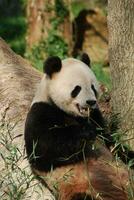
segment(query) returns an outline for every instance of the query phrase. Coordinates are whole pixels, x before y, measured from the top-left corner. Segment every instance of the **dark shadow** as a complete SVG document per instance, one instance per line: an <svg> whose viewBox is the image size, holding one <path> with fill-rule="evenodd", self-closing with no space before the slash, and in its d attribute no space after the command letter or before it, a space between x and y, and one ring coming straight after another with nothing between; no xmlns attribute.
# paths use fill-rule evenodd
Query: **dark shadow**
<svg viewBox="0 0 134 200"><path fill-rule="evenodd" d="M108 43L108 40L98 31L96 29L93 25L93 24L88 23L86 18L88 15L91 16L95 14L97 13L93 10L88 10L84 9L79 13L78 17L75 18L73 24L73 34L74 44L73 51L72 53L73 57L77 57L79 55L82 50L82 48L84 40L85 31L88 30L93 30L95 35L99 36L104 42Z"/></svg>
<svg viewBox="0 0 134 200"><path fill-rule="evenodd" d="M71 200L96 200L94 198L90 196L85 193L80 193L76 194L75 196L73 196Z"/></svg>

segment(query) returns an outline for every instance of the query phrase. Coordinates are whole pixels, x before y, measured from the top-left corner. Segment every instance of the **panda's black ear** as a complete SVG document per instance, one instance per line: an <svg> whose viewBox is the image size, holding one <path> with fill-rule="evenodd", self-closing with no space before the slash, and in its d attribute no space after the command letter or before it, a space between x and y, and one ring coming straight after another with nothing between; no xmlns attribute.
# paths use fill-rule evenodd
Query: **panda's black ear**
<svg viewBox="0 0 134 200"><path fill-rule="evenodd" d="M51 57L49 57L44 63L43 69L44 73L45 73L51 78L53 73L58 72L61 70L62 64L61 59L59 57L55 56Z"/></svg>
<svg viewBox="0 0 134 200"><path fill-rule="evenodd" d="M83 53L81 57L81 61L83 62L90 67L91 67L90 64L90 59L88 55L89 54Z"/></svg>

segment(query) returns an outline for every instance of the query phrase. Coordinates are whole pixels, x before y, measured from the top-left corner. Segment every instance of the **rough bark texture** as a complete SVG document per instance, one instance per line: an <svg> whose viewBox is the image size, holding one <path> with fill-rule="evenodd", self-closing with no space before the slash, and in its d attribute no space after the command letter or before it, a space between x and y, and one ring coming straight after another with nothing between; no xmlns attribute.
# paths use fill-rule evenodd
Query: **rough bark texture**
<svg viewBox="0 0 134 200"><path fill-rule="evenodd" d="M23 159L27 156L23 154L24 150L24 135L23 137L24 130L24 126L26 115L30 106L36 87L42 76L42 74L30 66L30 63L25 60L20 56L16 55L0 37L0 183L2 183L0 186L0 199L9 199L9 194L8 196L9 189L11 185L10 178L6 177L7 172L11 173L10 170L10 166L6 170L4 159L2 159L1 154L3 154L5 158L12 154L8 151L5 147L3 140L4 136L6 139L8 133L11 133L11 137L15 139L12 140L12 146L16 146L22 154L22 155L17 164L19 168L29 174L31 173L27 159ZM24 200L30 199L35 200L44 200L44 194L49 198L47 199L52 199L50 194L47 190L42 196L41 188L38 187L40 184L34 180L30 185L29 189L27 190L25 195ZM17 175L15 170L11 172L15 180L18 176L20 181L23 177L19 177L19 173ZM14 127L11 132L10 127ZM16 184L18 184L18 180L16 180ZM24 187L25 183L21 185ZM15 196L12 197L15 199Z"/></svg>
<svg viewBox="0 0 134 200"><path fill-rule="evenodd" d="M54 4L54 0L28 0L27 7L27 17L28 23L27 40L27 44L28 48L30 48L34 45L38 44L41 40L47 38L48 34L48 30L49 30L51 25L50 24L50 20L53 16L53 11L49 11L48 8L48 7L52 7Z"/></svg>
<svg viewBox="0 0 134 200"><path fill-rule="evenodd" d="M30 66L30 63L22 58L21 56L15 54L1 38L0 41L0 112L5 111L6 109L6 114L7 118L13 120L13 115L16 121L17 116L18 118L19 116L19 120L24 120L25 116L25 115L32 100L36 87L36 85L41 78L42 74ZM18 101L21 99L23 101Z"/></svg>
<svg viewBox="0 0 134 200"><path fill-rule="evenodd" d="M64 21L61 25L60 27L61 35L62 38L66 40L65 41L68 45L68 54L71 55L72 53L72 47L73 43L72 38L73 33L72 32L72 27L71 16L70 11L71 7L70 9L71 4L71 0L65 0L63 1L65 5L66 7L67 5L67 9L68 7L69 12L68 16L65 17Z"/></svg>
<svg viewBox="0 0 134 200"><path fill-rule="evenodd" d="M55 2L55 0L28 0L27 7L27 18L28 22L27 41L27 49L31 48L31 47L41 41L47 39L48 35L48 31L51 30L51 25L52 27L51 21L54 16L56 18L54 10ZM63 23L59 26L59 30L58 30L62 38L64 38L67 43L69 47L70 50L72 46L72 25L70 21L70 15L69 15L64 18ZM62 1L65 3L65 5L69 6L70 0L69 0Z"/></svg>
<svg viewBox="0 0 134 200"><path fill-rule="evenodd" d="M121 129L123 134L127 136L128 142L134 150L134 20L133 22L134 16L134 0L109 0L108 5L108 17L109 39L109 51L110 63L112 82L113 87L112 90L112 102L113 108L115 113L120 113L121 125Z"/></svg>

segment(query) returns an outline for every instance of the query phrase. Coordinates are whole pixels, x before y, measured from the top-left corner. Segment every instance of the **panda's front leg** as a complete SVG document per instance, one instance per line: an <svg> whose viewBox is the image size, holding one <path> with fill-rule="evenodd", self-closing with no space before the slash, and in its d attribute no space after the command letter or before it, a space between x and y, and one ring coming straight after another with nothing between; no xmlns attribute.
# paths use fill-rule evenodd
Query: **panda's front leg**
<svg viewBox="0 0 134 200"><path fill-rule="evenodd" d="M86 121L86 123L90 126L88 127L92 127L92 131L94 129L95 134L96 132L96 137L97 135L101 135L104 136L108 134L105 133L106 129L106 122L99 108L95 108L91 110L90 115Z"/></svg>
<svg viewBox="0 0 134 200"><path fill-rule="evenodd" d="M69 125L71 126L63 127L56 127L48 131L48 139L46 136L45 143L50 145L47 147L47 151L48 153L46 156L50 155L50 159L48 160L52 160L53 163L55 163L55 165L58 165L62 162L58 159L64 157L70 159L64 159L64 163L72 163L72 161L76 160L81 157L82 157L81 151L84 141L87 143L86 141L88 141L88 148L92 148L91 147L96 136L95 134L96 134L95 130L88 126L87 127L83 127L75 125ZM44 148L41 150L44 151ZM76 156L71 156L74 155ZM76 155L77 153L77 157Z"/></svg>
<svg viewBox="0 0 134 200"><path fill-rule="evenodd" d="M87 118L80 117L76 117L75 119L80 127L81 127L81 130L79 134L81 135L79 136L89 140L93 140L93 141L95 140L98 133L97 127L95 123L93 123L93 121L86 117Z"/></svg>

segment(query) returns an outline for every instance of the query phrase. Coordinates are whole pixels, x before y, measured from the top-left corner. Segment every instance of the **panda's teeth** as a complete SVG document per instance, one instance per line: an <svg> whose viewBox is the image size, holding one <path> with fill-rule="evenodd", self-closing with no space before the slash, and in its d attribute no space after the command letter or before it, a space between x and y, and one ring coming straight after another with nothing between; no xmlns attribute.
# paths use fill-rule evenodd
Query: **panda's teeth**
<svg viewBox="0 0 134 200"><path fill-rule="evenodd" d="M80 109L80 113L83 114L83 109Z"/></svg>
<svg viewBox="0 0 134 200"><path fill-rule="evenodd" d="M80 113L82 113L82 114L88 111L88 108L84 108L84 107L80 109Z"/></svg>
<svg viewBox="0 0 134 200"><path fill-rule="evenodd" d="M77 103L77 107L79 111L81 114L86 114L84 113L88 111L88 108L86 107L82 107L78 104Z"/></svg>
<svg viewBox="0 0 134 200"><path fill-rule="evenodd" d="M87 108L82 108L83 111L87 111L89 109Z"/></svg>

